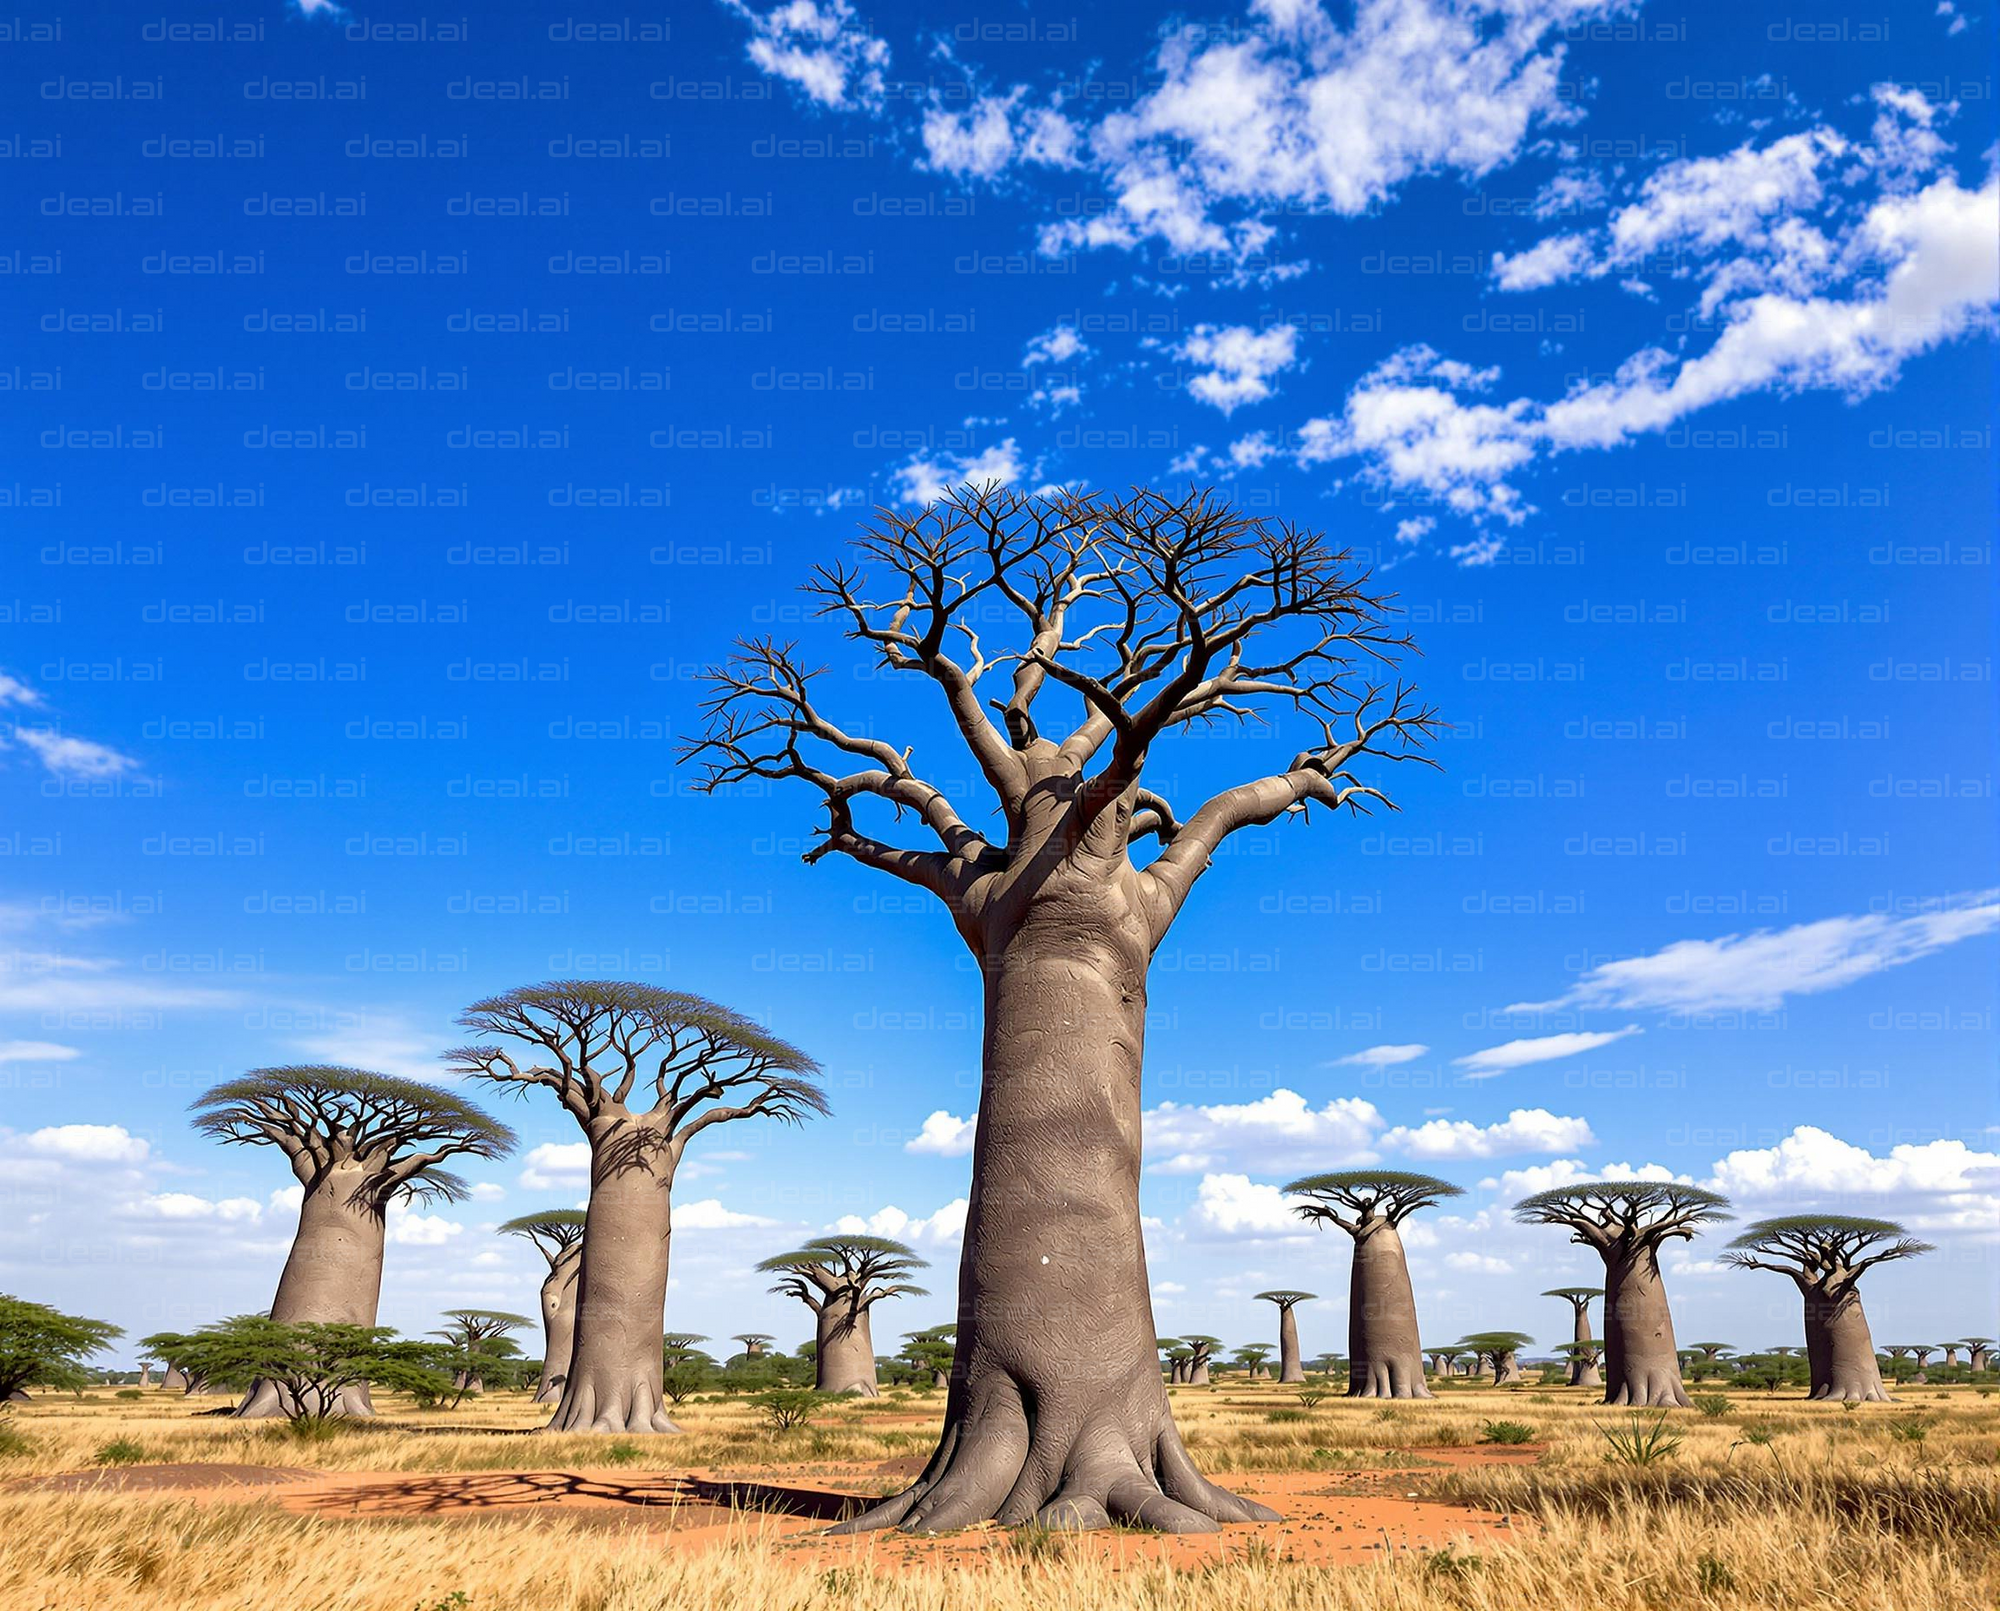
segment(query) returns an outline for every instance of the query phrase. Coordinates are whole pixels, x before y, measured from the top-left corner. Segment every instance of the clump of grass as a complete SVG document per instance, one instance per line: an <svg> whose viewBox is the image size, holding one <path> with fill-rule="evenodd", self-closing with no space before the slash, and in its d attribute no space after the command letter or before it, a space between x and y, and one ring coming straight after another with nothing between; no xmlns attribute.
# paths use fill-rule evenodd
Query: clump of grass
<svg viewBox="0 0 2000 1611"><path fill-rule="evenodd" d="M1894 1418L1884 1424L1892 1440L1922 1445L1928 1435L1931 1423L1927 1418L1915 1415Z"/></svg>
<svg viewBox="0 0 2000 1611"><path fill-rule="evenodd" d="M1695 1395L1691 1401L1694 1408L1703 1416L1709 1418L1718 1418L1728 1413L1731 1407L1731 1402L1725 1394L1712 1392Z"/></svg>
<svg viewBox="0 0 2000 1611"><path fill-rule="evenodd" d="M1698 1556L1695 1565L1696 1586L1698 1591L1705 1595L1712 1596L1731 1591L1736 1587L1736 1576L1726 1563L1712 1553L1704 1552Z"/></svg>
<svg viewBox="0 0 2000 1611"><path fill-rule="evenodd" d="M1276 1424L1299 1423L1310 1419L1304 1409L1294 1408L1278 1408L1267 1412L1264 1418L1266 1422Z"/></svg>
<svg viewBox="0 0 2000 1611"><path fill-rule="evenodd" d="M1301 1407L1307 1410L1313 1409L1329 1397L1329 1391L1323 1387L1307 1386L1299 1388L1296 1396Z"/></svg>
<svg viewBox="0 0 2000 1611"><path fill-rule="evenodd" d="M1667 1415L1663 1410L1650 1426L1635 1412L1628 1425L1598 1429L1611 1448L1604 1458L1612 1463L1646 1469L1669 1459L1678 1452L1685 1440L1682 1434L1666 1430Z"/></svg>
<svg viewBox="0 0 2000 1611"><path fill-rule="evenodd" d="M136 1388L126 1388L118 1390L115 1396L118 1400L135 1401L144 1397L143 1392Z"/></svg>
<svg viewBox="0 0 2000 1611"><path fill-rule="evenodd" d="M148 1458L148 1451L137 1442L126 1438L118 1438L100 1445L92 1455L93 1463L103 1466L118 1466L144 1463Z"/></svg>
<svg viewBox="0 0 2000 1611"><path fill-rule="evenodd" d="M6 1423L5 1419L0 1419L0 1459L13 1458L23 1458L33 1452L34 1444L16 1428Z"/></svg>
<svg viewBox="0 0 2000 1611"><path fill-rule="evenodd" d="M471 1600L464 1590L459 1588L425 1606L420 1601L414 1611L469 1611Z"/></svg>
<svg viewBox="0 0 2000 1611"><path fill-rule="evenodd" d="M621 1466L631 1464L639 1460L643 1452L638 1444L627 1440L620 1440L611 1444L604 1450L603 1459L606 1464Z"/></svg>
<svg viewBox="0 0 2000 1611"><path fill-rule="evenodd" d="M1447 1544L1442 1548L1428 1554L1424 1560L1424 1573L1427 1578L1455 1583L1465 1583L1483 1564L1478 1554L1460 1551L1455 1544Z"/></svg>
<svg viewBox="0 0 2000 1611"><path fill-rule="evenodd" d="M1067 1533L1035 1523L1011 1529L1007 1541L1008 1551L1024 1561L1047 1561L1060 1559L1067 1555L1072 1541Z"/></svg>
<svg viewBox="0 0 2000 1611"><path fill-rule="evenodd" d="M1488 1420L1482 1422L1479 1440L1482 1444L1519 1445L1533 1441L1534 1429L1525 1423L1508 1420Z"/></svg>

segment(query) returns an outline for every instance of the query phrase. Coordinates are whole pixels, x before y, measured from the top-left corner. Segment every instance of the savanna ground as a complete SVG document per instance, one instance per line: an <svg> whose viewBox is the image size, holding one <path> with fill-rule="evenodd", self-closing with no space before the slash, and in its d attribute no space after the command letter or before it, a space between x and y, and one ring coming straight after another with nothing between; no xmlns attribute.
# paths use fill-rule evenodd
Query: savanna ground
<svg viewBox="0 0 2000 1611"><path fill-rule="evenodd" d="M968 1611L1174 1607L1176 1611L1497 1611L1837 1607L1842 1611L1987 1611L2000 1602L2000 1397L1991 1389L1905 1387L1896 1404L1842 1409L1791 1393L1694 1388L1703 1407L1666 1418L1681 1447L1648 1465L1621 1460L1607 1437L1635 1419L1573 1389L1449 1387L1433 1402L1386 1404L1329 1396L1307 1408L1294 1387L1227 1381L1173 1391L1176 1416L1205 1471L1280 1508L1288 1519L1187 1541L1125 1530L1078 1536L979 1528L937 1539L817 1537L848 1496L895 1492L924 1464L941 1418L943 1394L893 1391L878 1400L823 1401L806 1427L778 1432L749 1399L695 1399L675 1412L689 1435L675 1439L528 1435L546 1416L522 1394L495 1394L444 1414L385 1398L382 1422L306 1439L278 1425L197 1416L228 1401L162 1393L45 1395L0 1417L0 1609L283 1608L289 1611L632 1611L642 1607Z"/></svg>

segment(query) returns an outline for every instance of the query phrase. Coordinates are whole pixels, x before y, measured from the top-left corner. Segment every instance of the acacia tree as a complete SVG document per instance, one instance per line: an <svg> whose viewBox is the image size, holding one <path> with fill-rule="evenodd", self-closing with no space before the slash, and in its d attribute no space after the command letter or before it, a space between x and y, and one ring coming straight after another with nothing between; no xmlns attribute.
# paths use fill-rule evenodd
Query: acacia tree
<svg viewBox="0 0 2000 1611"><path fill-rule="evenodd" d="M1310 1199L1293 1210L1303 1219L1339 1227L1353 1239L1349 1310L1351 1359L1348 1396L1412 1398L1432 1397L1425 1381L1415 1302L1399 1227L1412 1212L1463 1192L1461 1187L1428 1175L1396 1171L1353 1170L1316 1175L1292 1182L1284 1191Z"/></svg>
<svg viewBox="0 0 2000 1611"><path fill-rule="evenodd" d="M530 1323L527 1316L501 1311L465 1309L444 1312L449 1325L430 1334L445 1343L457 1395L452 1408L468 1394L477 1395L484 1392L486 1374L509 1364L520 1352L509 1334Z"/></svg>
<svg viewBox="0 0 2000 1611"><path fill-rule="evenodd" d="M1182 1532L1273 1515L1206 1482L1184 1450L1158 1373L1139 1207L1141 1076L1149 965L1199 878L1229 836L1317 806L1356 809L1388 800L1351 770L1368 756L1405 756L1435 723L1406 690L1371 680L1361 666L1389 668L1408 640L1384 625L1386 605L1321 536L1237 514L1208 493L1023 496L992 486L963 489L913 517L881 510L859 543L861 566L822 566L806 588L887 676L930 685L993 797L1002 831L991 835L912 765L911 750L839 721L819 701L816 671L793 645L755 639L715 674L708 735L688 748L708 789L791 778L819 792L827 813L809 863L838 854L937 896L980 968L984 994L982 1085L958 1298L959 1358L938 1452L912 1489L843 1525L943 1530L987 1519L1080 1527L1124 1520ZM1244 719L1274 707L1309 736L1271 775L1226 787L1185 817L1145 777L1157 744L1191 725ZM916 849L881 838L860 812L913 814L935 843ZM994 723L982 702L983 684L1002 676L1011 684ZM1059 723L1042 700L1053 686L1073 707Z"/></svg>
<svg viewBox="0 0 2000 1611"><path fill-rule="evenodd" d="M1589 1342L1594 1337L1588 1314L1590 1303L1603 1296L1603 1289L1577 1286L1545 1290L1542 1296L1565 1299L1573 1306L1573 1340L1578 1343ZM1569 1386L1599 1385L1600 1380L1595 1373L1595 1361L1587 1367L1581 1354L1571 1353L1569 1357ZM1592 1379L1586 1383L1583 1376L1587 1368L1592 1372Z"/></svg>
<svg viewBox="0 0 2000 1611"><path fill-rule="evenodd" d="M535 1393L535 1402L556 1401L566 1380L574 1344L576 1291L580 1271L585 1214L582 1210L554 1209L518 1217L499 1225L500 1232L528 1238L547 1261L548 1273L539 1291L544 1334L543 1363Z"/></svg>
<svg viewBox="0 0 2000 1611"><path fill-rule="evenodd" d="M1811 1398L1850 1401L1888 1400L1859 1291L1859 1278L1873 1266L1931 1252L1931 1245L1910 1237L1902 1225L1887 1220L1835 1215L1795 1215L1754 1222L1732 1241L1722 1260L1738 1268L1766 1270L1789 1277L1802 1295Z"/></svg>
<svg viewBox="0 0 2000 1611"><path fill-rule="evenodd" d="M1494 1370L1495 1386L1512 1385L1524 1380L1518 1361L1518 1351L1533 1342L1533 1337L1525 1332L1504 1330L1468 1334L1459 1345L1474 1355L1476 1372L1478 1362L1483 1360Z"/></svg>
<svg viewBox="0 0 2000 1611"><path fill-rule="evenodd" d="M929 1264L903 1242L867 1235L831 1235L813 1239L795 1251L765 1259L756 1266L759 1271L784 1275L770 1290L799 1299L814 1312L816 1324L815 1350L816 1390L876 1396L878 1388L869 1312L878 1301L899 1296L927 1294L925 1289L902 1279Z"/></svg>
<svg viewBox="0 0 2000 1611"><path fill-rule="evenodd" d="M813 1060L742 1015L696 995L634 983L567 980L518 989L472 1004L457 1022L521 1049L519 1057L504 1044L477 1044L448 1053L448 1063L463 1073L520 1091L538 1087L554 1093L588 1138L591 1179L577 1291L575 1341L568 1375L549 1430L675 1433L661 1396L662 1344L670 1251L673 1181L688 1143L712 1125L758 1117L793 1123L826 1110Z"/></svg>
<svg viewBox="0 0 2000 1611"><path fill-rule="evenodd" d="M917 1370L930 1372L932 1387L948 1387L955 1353L955 1326L947 1323L906 1334L902 1357Z"/></svg>
<svg viewBox="0 0 2000 1611"><path fill-rule="evenodd" d="M65 1313L49 1306L0 1293L0 1405L26 1400L28 1386L80 1389L91 1379L83 1363L123 1335L122 1329L109 1323Z"/></svg>
<svg viewBox="0 0 2000 1611"><path fill-rule="evenodd" d="M277 1146L303 1189L299 1225L268 1315L281 1324L316 1323L374 1327L383 1271L387 1211L393 1202L457 1201L466 1194L465 1184L440 1166L454 1157L497 1158L513 1150L514 1132L463 1097L427 1084L342 1066L302 1065L260 1069L213 1087L193 1104L193 1129L224 1143ZM269 1379L254 1382L234 1413L241 1417L293 1416L280 1385ZM373 1415L366 1380L343 1384L336 1412L350 1417Z"/></svg>
<svg viewBox="0 0 2000 1611"><path fill-rule="evenodd" d="M1605 1403L1687 1407L1668 1301L1658 1262L1658 1248L1669 1239L1691 1239L1702 1226L1726 1219L1727 1199L1699 1187L1637 1180L1574 1184L1534 1194L1515 1205L1515 1217L1524 1223L1556 1225L1570 1229L1572 1241L1595 1249L1605 1264L1604 1340L1606 1347Z"/></svg>
<svg viewBox="0 0 2000 1611"><path fill-rule="evenodd" d="M1301 1291L1282 1289L1256 1294L1255 1301L1271 1301L1279 1310L1279 1344L1280 1366L1278 1380L1282 1383L1300 1383L1305 1379L1301 1358L1296 1321L1293 1310L1299 1303L1315 1300L1318 1295Z"/></svg>

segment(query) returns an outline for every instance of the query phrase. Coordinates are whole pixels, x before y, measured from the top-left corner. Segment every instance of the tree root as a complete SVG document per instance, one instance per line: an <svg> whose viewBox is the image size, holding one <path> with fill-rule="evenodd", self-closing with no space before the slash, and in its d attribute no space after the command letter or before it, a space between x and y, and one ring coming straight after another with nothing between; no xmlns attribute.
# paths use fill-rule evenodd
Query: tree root
<svg viewBox="0 0 2000 1611"><path fill-rule="evenodd" d="M549 1432L610 1433L678 1435L680 1431L648 1383L638 1382L600 1399L595 1387L588 1383L568 1384L554 1417L544 1430Z"/></svg>

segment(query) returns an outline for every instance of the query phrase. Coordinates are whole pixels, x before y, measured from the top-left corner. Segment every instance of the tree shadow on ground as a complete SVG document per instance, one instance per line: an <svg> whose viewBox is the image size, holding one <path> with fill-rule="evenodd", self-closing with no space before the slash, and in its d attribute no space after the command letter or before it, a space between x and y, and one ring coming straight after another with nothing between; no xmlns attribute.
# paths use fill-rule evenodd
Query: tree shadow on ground
<svg viewBox="0 0 2000 1611"><path fill-rule="evenodd" d="M749 1481L716 1481L680 1474L646 1474L626 1478L558 1471L418 1475L345 1483L295 1501L295 1508L330 1514L437 1514L491 1511L566 1502L674 1510L690 1525L714 1524L743 1512L831 1521L846 1519L875 1501L869 1497Z"/></svg>

